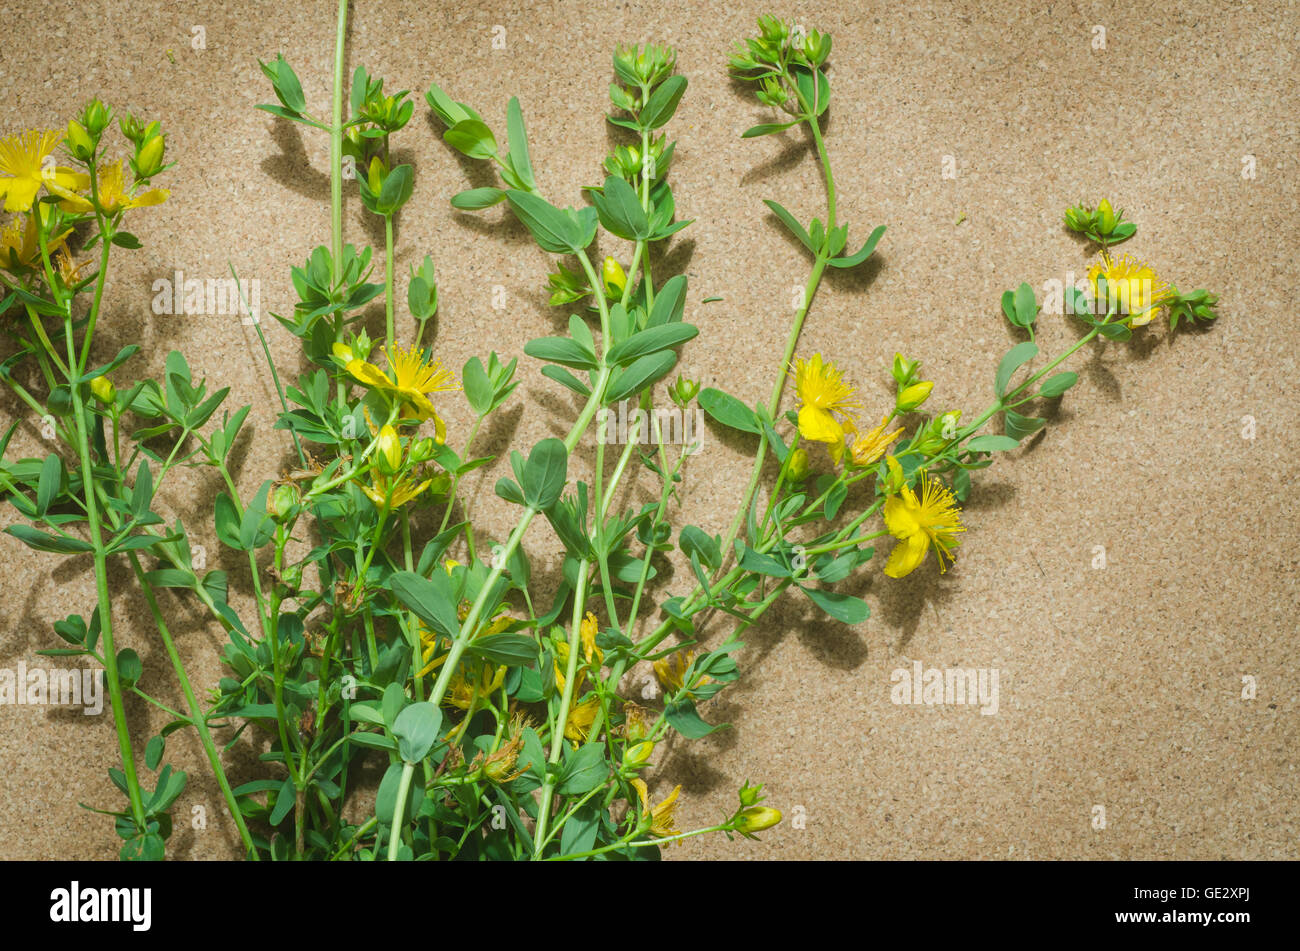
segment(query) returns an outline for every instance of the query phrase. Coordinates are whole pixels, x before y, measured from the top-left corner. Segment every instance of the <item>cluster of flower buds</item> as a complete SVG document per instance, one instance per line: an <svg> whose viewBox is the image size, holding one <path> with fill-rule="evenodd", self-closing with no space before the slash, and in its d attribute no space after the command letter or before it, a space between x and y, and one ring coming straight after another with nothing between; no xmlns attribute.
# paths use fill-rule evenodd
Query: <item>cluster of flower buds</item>
<svg viewBox="0 0 1300 951"><path fill-rule="evenodd" d="M810 67L820 67L830 55L832 44L831 37L816 30L806 31L798 24L788 24L777 18L767 15L758 17L759 35L747 39L743 45L738 44L730 59L730 68L739 73L750 75L772 71L785 72L787 65L794 64Z"/></svg>
<svg viewBox="0 0 1300 951"><path fill-rule="evenodd" d="M613 57L613 63L616 74L628 86L636 87L644 94L671 76L676 65L676 51L671 47L654 44L647 44L643 46L632 45L618 48Z"/></svg>
<svg viewBox="0 0 1300 951"><path fill-rule="evenodd" d="M891 373L897 384L896 412L900 414L913 412L926 402L933 387L933 382L919 380L920 361L908 360L896 352Z"/></svg>
<svg viewBox="0 0 1300 951"><path fill-rule="evenodd" d="M1131 237L1136 231L1136 225L1132 222L1123 220L1123 210L1116 212L1107 198L1102 200L1095 209L1082 204L1067 208L1064 217L1064 223L1070 230L1084 234L1093 241L1105 245L1114 244Z"/></svg>
<svg viewBox="0 0 1300 951"><path fill-rule="evenodd" d="M660 136L649 141L649 147L645 154L636 144L622 145L615 148L605 160L604 167L609 174L621 177L634 184L647 175L654 182L664 177L671 162L673 146L666 144L666 136Z"/></svg>
<svg viewBox="0 0 1300 951"><path fill-rule="evenodd" d="M668 387L668 393L673 402L680 408L684 409L698 395L702 384L698 381L685 379L680 373L676 382Z"/></svg>
<svg viewBox="0 0 1300 951"><path fill-rule="evenodd" d="M956 439L958 432L957 426L961 416L961 410L952 410L931 420L913 439L912 448L921 455L928 456L936 455L949 443Z"/></svg>

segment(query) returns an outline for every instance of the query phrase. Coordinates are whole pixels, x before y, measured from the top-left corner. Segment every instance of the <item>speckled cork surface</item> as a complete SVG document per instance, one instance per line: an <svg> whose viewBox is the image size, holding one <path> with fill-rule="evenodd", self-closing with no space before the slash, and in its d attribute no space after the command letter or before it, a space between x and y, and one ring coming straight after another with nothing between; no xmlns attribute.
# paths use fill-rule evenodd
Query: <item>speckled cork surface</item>
<svg viewBox="0 0 1300 951"><path fill-rule="evenodd" d="M1292 288L1298 285L1297 7L1286 3L1083 3L778 4L772 12L833 33L834 97L827 133L844 219L858 236L887 223L875 264L822 285L799 350L833 356L881 410L892 399L887 364L896 349L923 361L938 403L974 414L990 401L993 367L1014 339L997 310L1003 289L1082 276L1090 259L1058 222L1066 204L1110 196L1141 228L1128 247L1185 290L1204 286L1221 294L1223 319L1208 332L1177 335L1155 324L1130 343L1080 351L1072 365L1082 376L1044 437L978 475L957 567L941 578L932 563L900 583L871 568L849 584L872 605L870 621L847 628L789 597L746 635L742 680L703 711L735 728L699 743L676 742L658 761L655 792L681 782L680 826L704 825L732 809L742 780L761 781L788 821L756 843L704 837L669 848L667 858L1297 858L1297 503L1292 461L1300 451ZM356 3L347 60L417 94L416 117L393 144L417 170L414 196L398 223L399 301L409 266L431 253L440 279L437 353L452 368L489 349L512 355L566 316L545 306L548 259L498 207L476 218L453 211L446 200L481 175L444 145L421 97L433 79L502 130L508 97L520 96L542 188L562 204L577 203L613 139L603 121L611 46L622 39L672 42L691 85L669 133L679 142L671 174L679 217L695 218L667 255L691 279L688 317L702 332L684 351L686 372L751 402L767 394L806 261L760 203L776 197L804 220L823 212L820 176L803 137L739 138L764 112L726 77L725 52L766 7L743 3ZM240 483L249 492L288 461L270 380L253 331L236 316L154 315L152 281L174 275L221 278L229 265L260 284L263 312L291 310L290 268L328 238L327 136L253 110L272 96L256 62L282 51L297 69L313 109L328 111L333 3L31 3L6 4L8 38L0 49L3 132L63 124L90 95L161 120L168 134L171 200L132 221L144 249L116 257L97 349L104 357L135 341L152 373L175 347L212 386L230 385L229 406L253 403ZM118 807L104 770L117 756L111 720L47 708L0 705L0 858L112 858L118 844L107 821L77 806ZM40 663L33 651L58 645L51 623L94 602L88 565L31 551L1 535L0 667ZM167 758L192 773L169 854L194 860L235 856L237 839L194 739L174 735ZM748 445L710 427L674 520L722 532L748 473ZM922 668L997 668L999 707L894 704L892 672ZM568 427L576 407L524 357L519 391L491 448L529 444ZM211 536L212 473L180 472L164 493L162 514L183 516L249 610L247 573ZM124 570L114 578L121 639L145 658L145 687L182 704L138 590ZM163 603L199 689L216 684L223 633L190 603L165 593ZM503 539L512 513L490 493L495 471L471 483L486 533ZM346 213L348 241L381 243L352 190ZM1064 318L1045 316L1039 343L1053 353L1076 339ZM272 320L263 323L280 366L295 367L295 340ZM526 543L544 572L559 565L548 529L538 525ZM135 702L128 712L140 745L165 721ZM24 419L11 453L40 452L39 420ZM235 782L255 776L254 752L244 743L229 756ZM445 409L453 434L470 424L463 402ZM656 487L642 476L626 499L636 505ZM208 812L205 830L184 821L197 805ZM0 424L25 411L6 395Z"/></svg>

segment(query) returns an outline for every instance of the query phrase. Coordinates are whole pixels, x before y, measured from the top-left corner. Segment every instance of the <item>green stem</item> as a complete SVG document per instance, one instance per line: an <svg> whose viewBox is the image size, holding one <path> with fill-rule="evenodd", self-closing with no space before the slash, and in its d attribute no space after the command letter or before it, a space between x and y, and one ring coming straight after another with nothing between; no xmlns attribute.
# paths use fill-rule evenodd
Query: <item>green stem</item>
<svg viewBox="0 0 1300 951"><path fill-rule="evenodd" d="M552 732L548 761L550 765L558 764L563 751L565 731L577 680L577 671L581 645L580 632L585 602L589 562L583 558L579 565L577 586L574 596L574 606L568 644L568 654L565 683L555 726ZM547 769L539 801L539 809L534 838L534 858L539 858L546 841L546 832L552 803L555 784L554 770Z"/></svg>
<svg viewBox="0 0 1300 951"><path fill-rule="evenodd" d="M401 841L401 834L405 824L405 813L409 787L415 764L408 762L404 762L398 790L389 842L387 858L391 862L397 860Z"/></svg>
<svg viewBox="0 0 1300 951"><path fill-rule="evenodd" d="M230 813L237 827L248 857L257 860L258 854L220 760L219 755L208 728L206 718L195 694L185 669L158 604L152 586L147 580L136 555L132 552L130 559L135 574L141 586L158 630L183 692L190 715L189 719L196 729L203 747Z"/></svg>
<svg viewBox="0 0 1300 951"><path fill-rule="evenodd" d="M332 277L336 286L341 276L343 247L342 200L342 169L345 41L348 5L347 0L339 0L337 11L336 39L334 62L330 173L331 187L331 243L333 262Z"/></svg>
<svg viewBox="0 0 1300 951"><path fill-rule="evenodd" d="M394 353L395 337L394 306L394 247L393 214L384 215L385 227L385 303L386 325L386 351L391 359L395 359Z"/></svg>

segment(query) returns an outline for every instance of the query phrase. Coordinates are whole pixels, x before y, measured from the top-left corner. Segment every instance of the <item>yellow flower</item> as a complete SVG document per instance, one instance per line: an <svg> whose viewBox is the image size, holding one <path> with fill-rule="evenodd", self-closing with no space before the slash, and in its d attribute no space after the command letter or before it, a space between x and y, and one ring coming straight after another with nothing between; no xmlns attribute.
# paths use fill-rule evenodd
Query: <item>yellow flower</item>
<svg viewBox="0 0 1300 951"><path fill-rule="evenodd" d="M1112 260L1107 252L1103 252L1102 260L1092 265L1088 275L1093 287L1095 297L1100 297L1099 279L1104 277L1108 287L1107 300L1102 302L1106 307L1116 306L1117 313L1127 316L1125 323L1130 327L1144 326L1156 317L1160 308L1173 293L1166 281L1161 280L1150 266L1125 256L1117 262Z"/></svg>
<svg viewBox="0 0 1300 951"><path fill-rule="evenodd" d="M798 397L803 405L815 407L822 410L846 412L859 404L853 399L854 388L843 381L841 374L833 362L824 362L819 352L808 361L798 360L795 374Z"/></svg>
<svg viewBox="0 0 1300 951"><path fill-rule="evenodd" d="M417 420L434 420L437 443L445 443L445 425L426 394L457 389L452 373L433 360L426 361L422 353L414 347L405 350L395 345L392 353L386 353L391 375L385 373L372 363L354 359L347 363L347 371L360 382L404 402Z"/></svg>
<svg viewBox="0 0 1300 951"><path fill-rule="evenodd" d="M4 197L4 209L13 212L26 212L30 210L42 185L74 186L83 176L70 169L46 165L46 161L58 145L62 137L58 131L31 130L24 133L11 135L0 140L0 196Z"/></svg>
<svg viewBox="0 0 1300 951"><path fill-rule="evenodd" d="M585 664L590 664L594 660L599 665L603 660L603 653L595 646L595 639L599 629L598 618L592 613L588 612L585 618L581 623L579 631ZM569 656L569 646L566 640L556 644L555 655L555 674L557 689L563 691L566 679L564 672L567 668ZM579 666L575 682L575 691L580 690L586 675L585 666Z"/></svg>
<svg viewBox="0 0 1300 951"><path fill-rule="evenodd" d="M852 423L850 411L859 405L854 398L855 389L843 381L842 375L834 363L824 361L819 352L807 361L799 360L794 371L797 394L801 404L798 416L799 430L802 438L828 444L833 461L838 464L843 455L845 446L845 428L833 415L838 411Z"/></svg>
<svg viewBox="0 0 1300 951"><path fill-rule="evenodd" d="M937 479L930 478L922 473L922 494L920 500L910 487L903 485L884 503L883 516L887 530L900 540L891 553L885 569L887 576L900 578L908 574L921 564L929 548L934 547L942 572L946 571L944 560L954 561L953 551L959 544L954 535L965 530L960 521L960 510L948 489Z"/></svg>
<svg viewBox="0 0 1300 951"><path fill-rule="evenodd" d="M427 479L417 484L406 474L395 481L380 473L372 472L373 486L361 485L362 490L378 508L386 506L391 510L397 510L417 497L432 484L433 479Z"/></svg>
<svg viewBox="0 0 1300 951"><path fill-rule="evenodd" d="M166 189L154 188L135 196L131 195L127 186L122 162L101 168L97 186L99 204L105 215L112 216L128 209L158 205L167 200L169 193ZM74 212L91 212L95 210L89 194L81 194L89 189L89 177L78 174L76 183L71 187L59 181L47 182L51 192L62 197L61 206L66 210Z"/></svg>
<svg viewBox="0 0 1300 951"><path fill-rule="evenodd" d="M860 433L852 421L846 422L845 429L854 436L849 452L852 466L865 468L878 461L888 448L904 431L901 427L886 435L885 430L889 422L889 417L885 416L879 426L864 434Z"/></svg>
<svg viewBox="0 0 1300 951"><path fill-rule="evenodd" d="M677 691L683 687L685 675L696 654L690 651L684 652L679 651L666 658L654 662L653 666L657 677L664 689L668 691ZM711 683L711 678L705 676L700 678L699 684Z"/></svg>
<svg viewBox="0 0 1300 951"><path fill-rule="evenodd" d="M805 439L828 444L833 461L838 464L842 457L845 445L845 432L843 427L829 411L810 405L805 405L799 409L798 422L800 435Z"/></svg>
<svg viewBox="0 0 1300 951"><path fill-rule="evenodd" d="M599 698L593 694L581 703L572 707L567 718L564 731L565 737L575 743L581 742L586 740L600 706Z"/></svg>
<svg viewBox="0 0 1300 951"><path fill-rule="evenodd" d="M464 675L465 665L455 671L449 680L443 703L467 710L471 707L476 696L488 696L502 687L507 670L504 666L498 667L486 662L477 670L471 664L471 671L479 676L472 682Z"/></svg>
<svg viewBox="0 0 1300 951"><path fill-rule="evenodd" d="M0 267L12 271L17 267L34 267L41 259L37 221L36 214L30 214L22 218L14 217L0 233ZM72 229L68 228L58 234L50 237L48 247L52 258L60 248L66 248L65 239ZM37 205L38 213L44 219L46 214L44 205Z"/></svg>
<svg viewBox="0 0 1300 951"><path fill-rule="evenodd" d="M680 785L675 786L671 793L660 803L652 808L648 805L648 790L643 780L635 778L630 781L636 790L641 804L641 814L649 812L651 817L650 834L658 836L670 836L678 834L674 813L675 805L681 789Z"/></svg>

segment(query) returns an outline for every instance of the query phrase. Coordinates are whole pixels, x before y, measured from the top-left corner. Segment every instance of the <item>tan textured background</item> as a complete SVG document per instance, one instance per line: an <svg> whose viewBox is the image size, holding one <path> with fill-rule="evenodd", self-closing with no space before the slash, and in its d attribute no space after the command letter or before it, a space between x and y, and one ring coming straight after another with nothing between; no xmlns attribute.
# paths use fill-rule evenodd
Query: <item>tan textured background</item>
<svg viewBox="0 0 1300 951"><path fill-rule="evenodd" d="M1178 336L1155 324L1132 343L1076 355L1082 380L1041 442L1002 460L978 480L957 569L940 579L932 561L903 583L870 571L855 583L874 608L868 623L848 629L789 598L748 634L743 680L704 711L736 729L671 751L656 774L659 794L681 781L683 828L730 810L740 780L766 780L772 804L807 821L773 830L761 844L694 839L669 857L844 858L1297 858L1297 578L1295 312L1286 302L1297 273L1297 13L1294 4L1056 3L1052 5L964 3L777 5L772 11L835 35L830 147L850 235L891 226L866 276L832 275L817 299L800 352L833 355L880 408L891 398L886 363L897 348L924 361L939 403L975 413L989 401L993 367L1012 339L997 311L1003 289L1084 272L1084 248L1058 226L1066 203L1108 195L1141 226L1130 248L1183 288L1219 291L1225 317L1209 333ZM398 273L431 252L441 275L437 351L452 368L491 347L510 355L557 324L541 290L549 262L497 208L478 219L453 212L446 198L478 179L440 140L421 97L431 79L480 110L503 138L506 99L520 95L543 190L564 204L601 179L609 50L619 40L671 41L692 84L670 131L679 143L672 176L680 216L699 220L674 241L670 257L691 276L689 318L703 329L683 360L688 371L751 402L766 393L805 262L759 203L776 196L804 220L823 212L819 175L802 138L739 139L765 113L730 84L723 67L729 42L750 32L759 5L674 3L359 3L353 13L348 72L359 62L422 101L395 146L417 169L415 196L400 220ZM133 220L145 250L117 256L98 352L138 340L154 373L174 347L214 386L231 385L230 407L252 402L253 439L240 476L249 491L287 461L268 376L250 329L232 317L152 316L150 281L173 273L220 278L229 262L261 284L263 310L288 311L294 300L287 270L328 237L327 137L252 109L273 97L255 62L285 52L318 113L327 113L334 7L329 3L7 3L0 75L5 132L63 123L91 94L163 121L175 168L170 202ZM0 708L0 857L112 857L117 844L106 822L76 804L118 805L103 771L116 754L110 720L24 706ZM86 566L31 552L4 535L0 667L57 644L50 623L94 602ZM889 672L912 663L1001 668L1001 711L891 704ZM722 531L748 470L742 447L710 429L706 451L690 468L679 520ZM193 740L174 738L168 757L193 775L177 814L202 803L213 820L203 833L180 828L169 851L190 858L230 857L235 839ZM526 445L569 424L574 407L524 358L515 441ZM145 656L147 687L180 704L135 588L123 574L115 600L125 642ZM248 579L210 536L214 475L182 473L164 495L244 591ZM166 598L197 683L215 684L222 633L188 603ZM504 538L509 512L489 491L494 474L477 482L487 529ZM1076 339L1061 318L1045 317L1041 341L1050 353ZM346 215L349 241L374 241L353 192ZM547 528L535 528L527 544L543 567L556 567ZM293 366L293 338L267 320L276 359ZM138 704L130 711L141 743L160 723ZM36 427L24 425L14 449L25 456L40 450ZM453 433L464 433L469 412L458 402L447 409ZM1243 674L1258 678L1258 699L1241 700ZM494 284L509 295L504 313L489 307ZM506 27L506 51L491 49L492 26ZM1093 805L1106 807L1107 829L1090 828ZM205 28L207 49L190 49L191 27ZM956 158L957 179L941 178L942 156ZM1093 26L1106 27L1106 50L1092 49ZM1257 178L1242 178L1244 155L1257 157ZM1256 439L1242 439L1245 415L1256 418ZM250 776L247 756L233 767L237 782ZM1098 544L1109 567L1090 568ZM0 424L21 408L6 399Z"/></svg>

